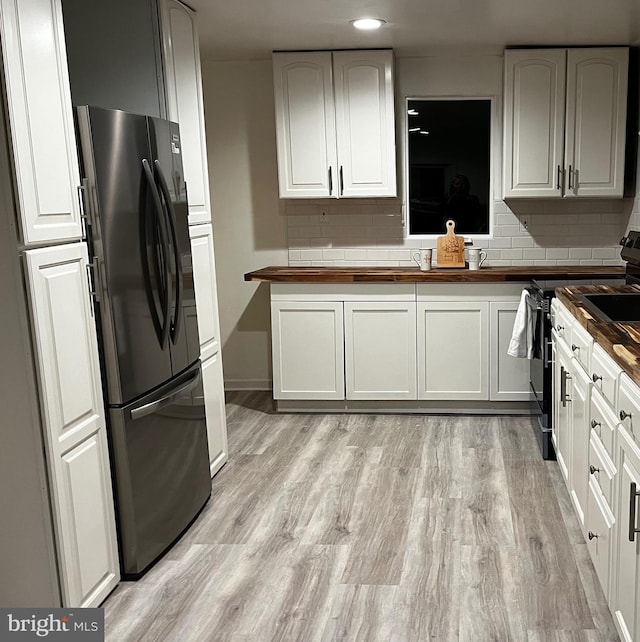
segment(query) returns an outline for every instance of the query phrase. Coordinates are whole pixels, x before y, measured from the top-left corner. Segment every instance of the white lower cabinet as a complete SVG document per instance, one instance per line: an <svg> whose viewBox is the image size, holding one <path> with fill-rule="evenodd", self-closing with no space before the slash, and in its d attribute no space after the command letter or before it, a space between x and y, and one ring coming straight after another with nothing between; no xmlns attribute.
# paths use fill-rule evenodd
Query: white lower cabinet
<svg viewBox="0 0 640 642"><path fill-rule="evenodd" d="M193 285L197 315L198 334L202 364L202 388L199 394L204 394L211 476L215 474L228 459L227 434L224 385L222 365L213 235L212 224L191 225L189 229L191 244ZM194 323L196 314L187 316L186 323Z"/></svg>
<svg viewBox="0 0 640 642"><path fill-rule="evenodd" d="M572 390L571 394L570 447L571 453L570 458L569 491L580 523L584 527L588 494L589 472L589 428L590 398L591 380L574 358L571 363Z"/></svg>
<svg viewBox="0 0 640 642"><path fill-rule="evenodd" d="M95 323L87 278L87 250L84 242L27 251L25 256L45 437L59 565L64 605L86 607L99 605L116 585L120 577L110 470Z"/></svg>
<svg viewBox="0 0 640 642"><path fill-rule="evenodd" d="M640 446L623 426L619 424L617 454L618 481L617 486L617 516L614 539L612 585L610 607L622 639L626 642L636 642L640 633L640 534L638 530L639 499L635 493L640 492Z"/></svg>
<svg viewBox="0 0 640 642"><path fill-rule="evenodd" d="M584 529L588 548L594 567L605 596L608 596L611 543L615 518L599 487L593 476L588 485L588 495L586 509L586 520Z"/></svg>
<svg viewBox="0 0 640 642"><path fill-rule="evenodd" d="M343 303L332 301L277 301L271 303L273 366L273 395L275 399L305 399L328 400L344 399L344 356Z"/></svg>
<svg viewBox="0 0 640 642"><path fill-rule="evenodd" d="M225 464L228 458L228 450L226 416L222 364L220 353L218 352L202 362L202 384L206 417L209 458L210 462L210 470L212 477Z"/></svg>
<svg viewBox="0 0 640 642"><path fill-rule="evenodd" d="M489 398L493 401L527 401L531 400L530 375L530 363L528 359L516 358L507 354L520 299L515 298L507 301L491 301L489 322L490 332L490 348L489 365L490 381Z"/></svg>
<svg viewBox="0 0 640 642"><path fill-rule="evenodd" d="M418 300L417 340L418 352L418 399L433 400L488 400L489 365L488 329L489 315L489 303L485 300L432 301Z"/></svg>
<svg viewBox="0 0 640 642"><path fill-rule="evenodd" d="M553 435L558 465L566 483L569 484L569 474L571 463L571 451L572 447L571 432L571 397L572 393L571 364L571 355L565 342L557 337L554 329L553 334L555 351L554 376L554 430Z"/></svg>
<svg viewBox="0 0 640 642"><path fill-rule="evenodd" d="M344 303L345 337L346 390L346 399L416 399L416 305L414 301L406 302L358 302Z"/></svg>

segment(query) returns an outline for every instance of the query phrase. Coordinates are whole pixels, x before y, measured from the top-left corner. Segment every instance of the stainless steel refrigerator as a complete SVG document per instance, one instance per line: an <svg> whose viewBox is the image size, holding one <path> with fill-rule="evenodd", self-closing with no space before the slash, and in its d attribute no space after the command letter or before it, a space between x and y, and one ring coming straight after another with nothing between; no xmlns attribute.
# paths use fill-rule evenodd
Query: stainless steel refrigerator
<svg viewBox="0 0 640 642"><path fill-rule="evenodd" d="M134 578L142 574L187 528L209 498L211 489L204 408L198 391L201 377L189 235L186 186L183 176L179 125L162 119L91 107L78 107L77 114L85 180L84 197L88 238L92 260L90 276L94 287L108 419L108 432L113 473L121 562L124 577Z"/></svg>

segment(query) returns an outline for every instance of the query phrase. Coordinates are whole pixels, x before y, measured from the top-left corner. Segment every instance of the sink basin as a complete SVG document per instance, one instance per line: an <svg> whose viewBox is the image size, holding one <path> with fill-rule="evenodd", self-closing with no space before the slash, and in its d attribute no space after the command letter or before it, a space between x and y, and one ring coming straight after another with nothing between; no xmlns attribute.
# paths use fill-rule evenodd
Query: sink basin
<svg viewBox="0 0 640 642"><path fill-rule="evenodd" d="M580 295L579 297L584 303L586 308L599 319L606 322L640 322L640 293L610 294L602 294Z"/></svg>

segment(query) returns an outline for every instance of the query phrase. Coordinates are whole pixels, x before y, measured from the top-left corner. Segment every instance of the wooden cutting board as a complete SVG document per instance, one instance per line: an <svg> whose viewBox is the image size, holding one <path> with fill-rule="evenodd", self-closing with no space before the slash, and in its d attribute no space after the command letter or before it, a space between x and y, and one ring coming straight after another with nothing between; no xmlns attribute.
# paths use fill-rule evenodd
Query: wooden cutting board
<svg viewBox="0 0 640 642"><path fill-rule="evenodd" d="M437 238L437 268L465 268L464 251L464 236L455 236L455 222L450 219L446 221L447 234Z"/></svg>

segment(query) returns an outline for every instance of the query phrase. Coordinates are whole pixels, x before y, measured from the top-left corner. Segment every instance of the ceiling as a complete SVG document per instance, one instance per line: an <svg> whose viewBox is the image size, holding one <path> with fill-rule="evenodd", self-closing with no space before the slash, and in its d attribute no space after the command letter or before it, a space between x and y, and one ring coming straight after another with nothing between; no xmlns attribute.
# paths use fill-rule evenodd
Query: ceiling
<svg viewBox="0 0 640 642"><path fill-rule="evenodd" d="M392 47L398 56L414 56L446 51L498 52L508 45L627 45L640 43L640 0L186 0L198 12L201 54L206 60L236 60L269 59L273 50L364 48ZM361 16L384 18L388 23L377 32L357 32L348 21Z"/></svg>

